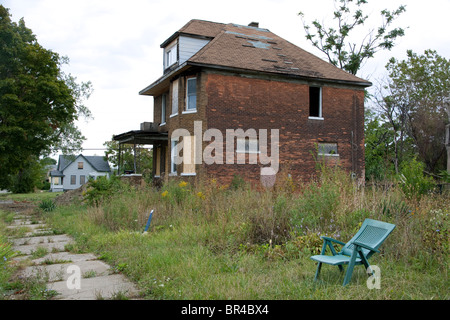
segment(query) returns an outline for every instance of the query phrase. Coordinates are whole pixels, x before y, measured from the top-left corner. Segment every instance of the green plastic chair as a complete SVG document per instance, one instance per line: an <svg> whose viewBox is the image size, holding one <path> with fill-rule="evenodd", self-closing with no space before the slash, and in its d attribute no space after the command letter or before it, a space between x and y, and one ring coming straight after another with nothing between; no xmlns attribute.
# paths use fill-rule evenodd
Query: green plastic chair
<svg viewBox="0 0 450 320"><path fill-rule="evenodd" d="M311 256L311 259L317 261L318 263L314 281L318 280L322 264L337 265L342 273L343 269L343 265L348 265L347 271L344 279L343 286L347 285L350 282L353 271L355 265L359 265L363 264L366 268L367 271L370 266L368 260L374 253L379 252L378 249L388 236L392 232L396 226L393 224L370 219L366 219L359 230L349 242L345 243L328 237L322 236L323 242L322 250L320 255ZM341 251L337 253L333 246L333 242L342 245L343 247ZM325 255L328 246L331 250L332 256L328 255Z"/></svg>

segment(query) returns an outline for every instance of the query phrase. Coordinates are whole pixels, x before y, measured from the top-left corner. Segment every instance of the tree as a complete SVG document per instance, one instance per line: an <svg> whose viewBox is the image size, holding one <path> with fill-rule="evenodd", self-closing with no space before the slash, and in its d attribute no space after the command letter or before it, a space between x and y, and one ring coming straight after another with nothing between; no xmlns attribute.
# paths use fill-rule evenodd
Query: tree
<svg viewBox="0 0 450 320"><path fill-rule="evenodd" d="M85 139L75 125L75 121L80 117L91 117L89 110L83 105L83 101L88 98L92 91L92 87L90 82L78 84L76 78L61 71L62 65L67 64L68 59L42 47L31 30L26 27L23 18L17 23L11 21L9 10L0 4L0 187L7 187L10 175L18 175L19 180L25 169L40 156L59 149L66 153L69 149L80 150L81 142Z"/></svg>
<svg viewBox="0 0 450 320"><path fill-rule="evenodd" d="M136 161L136 171L144 174L147 178L151 176L153 165L153 154L152 150L147 149L140 145L124 144L121 146L120 163L120 167L121 173L125 171L135 171L135 159ZM108 141L103 144L107 149L105 152L105 157L114 167L119 167L119 143L113 140L112 141Z"/></svg>
<svg viewBox="0 0 450 320"><path fill-rule="evenodd" d="M389 78L377 100L384 115L389 121L395 132L401 132L403 136L400 141L410 138L419 160L424 162L428 171L435 174L441 169L445 168L445 161L446 153L445 142L446 126L449 122L447 111L446 99L450 92L450 61L440 56L433 50L425 50L424 55L419 55L408 49L407 59L400 61L392 57L386 67L389 72ZM405 162L410 160L404 157Z"/></svg>
<svg viewBox="0 0 450 320"><path fill-rule="evenodd" d="M381 11L382 23L376 30L372 29L366 32L364 37L358 43L351 39L351 35L357 31L359 26L363 26L369 16L364 13L362 7L369 1L365 0L334 0L335 4L335 9L333 19L335 25L331 27L326 27L316 19L311 23L315 30L311 32L311 26L305 22L303 12L298 13L302 19L306 35L306 39L310 41L312 45L324 53L327 57L330 63L352 74L356 75L358 71L362 66L364 61L373 57L375 53L381 50L391 50L395 44L395 40L399 37L404 36L404 30L401 28L391 28L392 24L397 17L407 9L402 5L394 11L390 11L386 9Z"/></svg>

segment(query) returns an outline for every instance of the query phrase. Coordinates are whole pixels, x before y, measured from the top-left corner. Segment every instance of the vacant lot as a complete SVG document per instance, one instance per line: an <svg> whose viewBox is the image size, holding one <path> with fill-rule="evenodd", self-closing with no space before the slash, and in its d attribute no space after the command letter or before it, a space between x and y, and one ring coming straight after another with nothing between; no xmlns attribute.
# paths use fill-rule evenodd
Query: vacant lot
<svg viewBox="0 0 450 320"><path fill-rule="evenodd" d="M281 179L273 190L257 191L241 183L230 186L221 186L213 179L192 185L183 182L167 184L160 189L146 188L136 190L115 180L99 182L86 190L84 203L61 206L50 212L41 213L55 229L72 235L78 243L67 249L76 252L94 252L138 284L146 299L400 299L449 299L448 264L449 241L448 234L450 200L448 194L428 194L420 197L406 198L401 190L393 187L359 187L339 170L322 173L321 178L307 183L292 182L289 178ZM316 265L309 257L319 252L322 245L321 235L327 235L345 242L355 233L365 217L395 223L397 227L381 248L381 253L373 256L370 262L381 269L381 289L370 289L366 285L367 277L362 266L356 266L350 285L342 287L343 276L336 267L323 265L320 282L313 282ZM150 210L154 210L149 232L143 234Z"/></svg>

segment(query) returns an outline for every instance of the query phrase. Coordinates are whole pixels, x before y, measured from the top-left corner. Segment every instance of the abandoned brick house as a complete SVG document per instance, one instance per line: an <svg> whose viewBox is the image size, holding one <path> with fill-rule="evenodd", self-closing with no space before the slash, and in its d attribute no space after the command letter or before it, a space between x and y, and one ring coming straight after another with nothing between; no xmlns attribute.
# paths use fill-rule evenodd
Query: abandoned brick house
<svg viewBox="0 0 450 320"><path fill-rule="evenodd" d="M218 23L193 19L162 43L164 71L162 76L139 93L154 97L153 123L143 122L140 129L113 136L119 143L152 144L154 152L154 177L164 179L175 177L200 177L204 175L215 178L223 183L230 183L236 173L248 181L259 181L262 163L249 160L254 155L260 156L262 141L267 142L267 153L274 152L272 144L277 142L277 172L288 170L293 177L305 177L315 173L317 156L322 156L332 162L338 161L341 166L358 177L364 178L364 91L371 83L346 72L296 46L255 23L248 26ZM195 146L201 145L200 152L204 152L214 140L215 146L223 146L223 153L217 147L209 154L217 161L197 161L202 155ZM241 129L246 135L233 137L232 148L227 149L226 131ZM206 132L210 129L223 134L223 140ZM271 131L278 133L277 140L270 140ZM183 131L179 138L173 135L180 127ZM261 128L267 130L267 137L260 137ZM236 160L244 155L245 163Z"/></svg>

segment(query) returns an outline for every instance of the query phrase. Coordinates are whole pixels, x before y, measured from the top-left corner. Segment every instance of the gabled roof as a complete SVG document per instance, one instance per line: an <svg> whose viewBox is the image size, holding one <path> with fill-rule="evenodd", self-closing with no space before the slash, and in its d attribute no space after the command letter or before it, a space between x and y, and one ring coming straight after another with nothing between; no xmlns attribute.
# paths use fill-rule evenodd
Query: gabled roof
<svg viewBox="0 0 450 320"><path fill-rule="evenodd" d="M141 94L152 94L152 88L167 83L167 79L192 66L199 66L231 70L239 72L251 72L273 74L281 76L341 83L367 87L371 85L369 81L359 78L304 50L266 29L257 27L239 25L231 23L227 24L193 19L165 41L160 47L167 45L180 35L189 35L210 38L210 42L190 58L182 65L160 78L147 88L141 91Z"/></svg>
<svg viewBox="0 0 450 320"><path fill-rule="evenodd" d="M197 37L212 38L216 37L224 28L225 24L195 19L190 21L184 26L161 44L161 48L163 48L173 41L176 38L180 35L184 35Z"/></svg>
<svg viewBox="0 0 450 320"><path fill-rule="evenodd" d="M52 171L50 174L53 176L64 176L64 171L69 165L75 161L80 157L82 157L98 172L110 172L111 170L108 162L104 158L103 156L85 156L81 154L79 156L67 155L60 155L58 161L57 170Z"/></svg>

